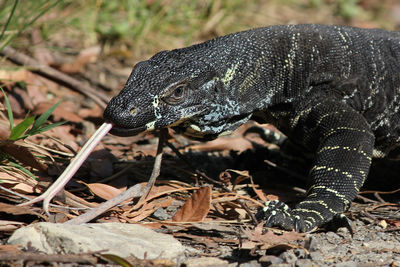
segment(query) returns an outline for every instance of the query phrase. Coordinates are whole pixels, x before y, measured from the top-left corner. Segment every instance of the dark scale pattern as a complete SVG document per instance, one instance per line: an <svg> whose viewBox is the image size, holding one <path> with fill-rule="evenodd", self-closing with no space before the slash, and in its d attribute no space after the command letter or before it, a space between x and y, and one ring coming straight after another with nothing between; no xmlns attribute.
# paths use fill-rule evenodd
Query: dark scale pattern
<svg viewBox="0 0 400 267"><path fill-rule="evenodd" d="M374 148L381 156L389 153L400 140L400 33L376 29L365 29L337 26L307 25L288 25L260 28L228 35L186 48L160 52L148 60L137 64L120 94L112 99L104 113L105 119L115 124L112 133L119 135L133 135L142 131L170 127L186 136L200 140L210 140L231 132L255 115L258 121L273 123L292 140L315 154L315 162L309 173L310 187L306 198L292 209L280 202L270 202L258 215L266 220L266 225L301 231L308 231L325 223L344 212L349 206L367 177Z"/></svg>

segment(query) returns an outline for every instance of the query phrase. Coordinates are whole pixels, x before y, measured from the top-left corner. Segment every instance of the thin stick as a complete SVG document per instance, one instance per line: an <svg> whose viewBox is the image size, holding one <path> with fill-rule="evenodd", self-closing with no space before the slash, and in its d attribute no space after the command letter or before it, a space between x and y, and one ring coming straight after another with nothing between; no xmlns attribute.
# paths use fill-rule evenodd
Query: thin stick
<svg viewBox="0 0 400 267"><path fill-rule="evenodd" d="M166 137L167 130L164 128L159 131L159 137L157 150L153 169L151 175L151 176L148 182L143 190L143 194L139 200L138 203L140 203L146 199L149 193L154 185L156 180L160 173L162 157L162 152L165 140L165 135Z"/></svg>
<svg viewBox="0 0 400 267"><path fill-rule="evenodd" d="M142 189L141 183L131 187L126 191L121 193L115 197L103 203L97 207L75 218L64 223L67 224L72 224L76 225L88 222L97 217L108 210L117 205L128 199L136 197L141 196L138 202L138 204L144 201L148 195L156 180L160 173L163 146L166 133L166 129L161 129L159 135L158 146L153 168L152 173L146 186Z"/></svg>
<svg viewBox="0 0 400 267"><path fill-rule="evenodd" d="M10 60L17 64L27 67L31 71L36 73L49 79L64 85L87 96L97 103L100 107L105 108L106 104L110 99L106 96L102 94L93 88L51 67L40 63L34 59L28 56L21 53L10 47L6 46L0 51L0 55L6 56Z"/></svg>
<svg viewBox="0 0 400 267"><path fill-rule="evenodd" d="M47 215L50 215L48 210L49 204L52 198L61 190L77 171L94 148L109 131L112 127L112 124L108 123L103 123L102 125L96 132L87 142L77 155L68 166L56 181L48 188L46 192L39 196L27 202L20 204L20 206L24 206L32 204L43 200L43 207Z"/></svg>
<svg viewBox="0 0 400 267"><path fill-rule="evenodd" d="M97 207L92 209L85 213L66 222L63 224L76 225L88 222L92 220L113 207L128 199L136 197L141 196L143 191L142 189L142 185L140 184L136 184L128 189L128 190L121 193L115 197L101 204Z"/></svg>

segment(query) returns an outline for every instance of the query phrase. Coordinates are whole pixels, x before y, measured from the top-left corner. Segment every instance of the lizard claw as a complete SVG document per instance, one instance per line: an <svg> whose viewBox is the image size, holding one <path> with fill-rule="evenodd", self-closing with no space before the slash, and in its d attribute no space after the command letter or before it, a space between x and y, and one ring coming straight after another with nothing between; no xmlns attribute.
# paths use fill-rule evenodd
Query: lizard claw
<svg viewBox="0 0 400 267"><path fill-rule="evenodd" d="M353 231L350 222L344 214L338 212L333 214L331 210L325 210L319 211L308 203L301 203L294 209L292 209L282 202L277 200L265 202L265 207L261 209L257 212L256 217L259 220L265 220L265 227L277 227L286 230L294 230L297 232L308 232L319 226L327 224L328 227L336 229L340 227L346 227L353 237ZM313 202L317 204L321 202Z"/></svg>
<svg viewBox="0 0 400 267"><path fill-rule="evenodd" d="M295 228L294 226L294 228L296 232L301 232L300 219L298 216L295 216L294 223Z"/></svg>
<svg viewBox="0 0 400 267"><path fill-rule="evenodd" d="M352 237L354 236L354 232L349 219L343 214L337 214L337 215L333 217L332 221L330 223L332 228L337 229L341 227L345 227L348 230Z"/></svg>
<svg viewBox="0 0 400 267"><path fill-rule="evenodd" d="M295 210L293 210L284 203L277 200L265 202L265 207L257 212L256 218L260 220L266 220L265 225L267 227L277 227L281 228L285 230L294 230L297 232L306 232L310 230L315 227L315 226L307 222L305 218Z"/></svg>

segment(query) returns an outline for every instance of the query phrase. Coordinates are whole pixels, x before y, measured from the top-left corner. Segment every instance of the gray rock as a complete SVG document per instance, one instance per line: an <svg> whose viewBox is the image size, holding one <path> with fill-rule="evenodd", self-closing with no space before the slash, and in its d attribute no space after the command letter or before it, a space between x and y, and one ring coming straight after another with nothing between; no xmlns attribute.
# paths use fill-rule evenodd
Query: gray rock
<svg viewBox="0 0 400 267"><path fill-rule="evenodd" d="M245 263L241 263L239 266L240 267L262 267L262 265L258 262L255 260L250 261Z"/></svg>
<svg viewBox="0 0 400 267"><path fill-rule="evenodd" d="M259 260L261 262L268 264L278 264L283 263L283 259L280 258L272 255L266 255L262 256Z"/></svg>
<svg viewBox="0 0 400 267"><path fill-rule="evenodd" d="M165 211L166 210L162 208L158 208L153 214L154 217L159 220L166 220L170 218L171 216Z"/></svg>
<svg viewBox="0 0 400 267"><path fill-rule="evenodd" d="M313 265L312 261L308 259L300 259L296 261L295 264L296 267L312 267Z"/></svg>
<svg viewBox="0 0 400 267"><path fill-rule="evenodd" d="M133 255L140 259L171 259L178 262L183 257L184 249L180 242L169 235L157 233L150 229L143 226L132 224L113 223L95 224L70 225L41 222L21 228L14 232L7 242L10 244L18 244L26 248L30 242L30 247L49 254L82 253L108 250L104 253L117 255L121 257L126 257Z"/></svg>
<svg viewBox="0 0 400 267"><path fill-rule="evenodd" d="M229 262L225 260L220 259L215 257L200 257L202 258L198 258L188 259L188 260L184 262L184 266L189 267L227 267L229 266Z"/></svg>
<svg viewBox="0 0 400 267"><path fill-rule="evenodd" d="M295 262L298 258L297 257L293 251L294 250L290 250L283 252L279 257L283 259L286 263L291 263L291 264Z"/></svg>
<svg viewBox="0 0 400 267"><path fill-rule="evenodd" d="M310 252L310 258L315 261L319 261L323 260L323 256L320 251L314 251Z"/></svg>
<svg viewBox="0 0 400 267"><path fill-rule="evenodd" d="M346 262L338 263L333 266L337 267L357 267L357 263L353 261L348 261Z"/></svg>
<svg viewBox="0 0 400 267"><path fill-rule="evenodd" d="M305 259L307 257L306 250L298 248L294 249L293 250L294 253L298 259Z"/></svg>

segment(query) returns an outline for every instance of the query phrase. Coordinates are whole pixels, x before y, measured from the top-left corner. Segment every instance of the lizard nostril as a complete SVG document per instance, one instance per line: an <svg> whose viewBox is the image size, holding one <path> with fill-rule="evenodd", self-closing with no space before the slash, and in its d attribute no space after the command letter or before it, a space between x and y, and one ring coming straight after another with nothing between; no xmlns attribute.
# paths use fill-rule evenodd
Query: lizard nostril
<svg viewBox="0 0 400 267"><path fill-rule="evenodd" d="M135 108L130 109L130 111L129 111L131 115L135 115L137 111L138 110L134 107Z"/></svg>

